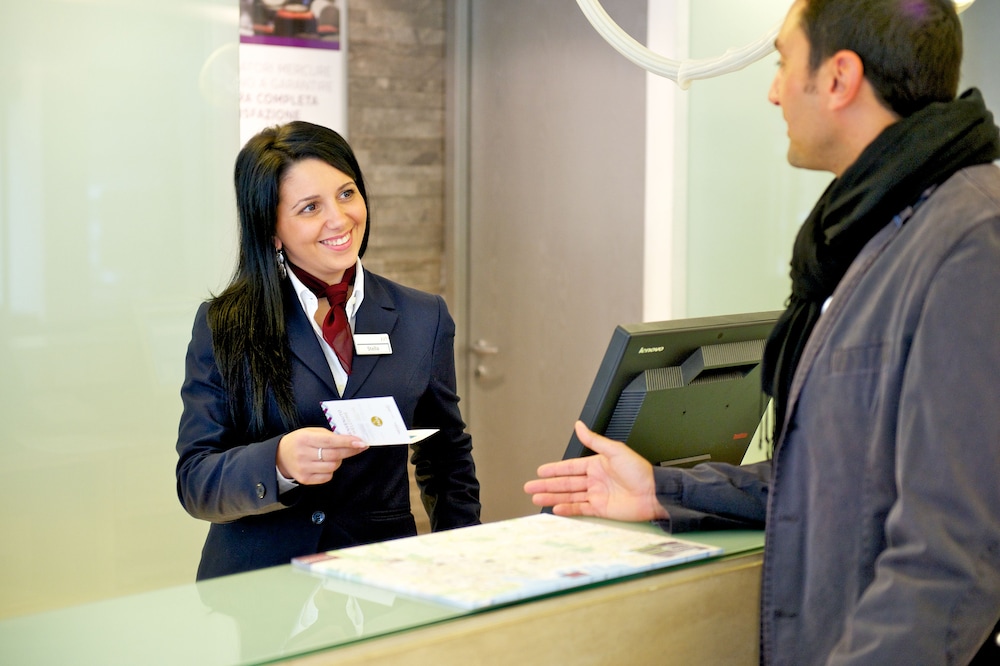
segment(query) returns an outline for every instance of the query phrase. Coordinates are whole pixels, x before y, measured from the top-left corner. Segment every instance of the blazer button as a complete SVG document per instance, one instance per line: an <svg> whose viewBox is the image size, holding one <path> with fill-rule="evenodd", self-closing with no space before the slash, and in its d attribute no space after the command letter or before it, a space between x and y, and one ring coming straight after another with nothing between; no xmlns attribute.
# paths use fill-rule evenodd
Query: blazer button
<svg viewBox="0 0 1000 666"><path fill-rule="evenodd" d="M263 499L266 494L266 486L262 483L257 483L256 486L256 494L259 499Z"/></svg>
<svg viewBox="0 0 1000 666"><path fill-rule="evenodd" d="M326 517L324 511L315 511L311 517L312 522L317 525L321 525L325 520Z"/></svg>

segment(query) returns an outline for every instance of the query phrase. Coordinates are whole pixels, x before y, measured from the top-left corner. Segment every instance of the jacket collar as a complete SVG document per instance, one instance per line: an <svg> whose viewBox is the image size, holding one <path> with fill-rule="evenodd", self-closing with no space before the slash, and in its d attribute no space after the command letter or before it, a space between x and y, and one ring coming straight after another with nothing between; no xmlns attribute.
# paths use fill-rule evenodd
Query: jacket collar
<svg viewBox="0 0 1000 666"><path fill-rule="evenodd" d="M291 352L324 383L332 395L339 395L337 388L311 324L301 306L291 282L286 280L284 304L288 339ZM366 270L365 277L365 297L355 317L354 333L382 333L391 334L397 323L398 317L395 301L385 288L382 278ZM343 398L349 398L357 394L381 357L377 355L356 355L352 364L352 373L349 378Z"/></svg>
<svg viewBox="0 0 1000 666"><path fill-rule="evenodd" d="M366 270L365 277L365 297L355 317L355 333L366 334L377 334L382 333L391 335L398 321L395 301L386 289L382 278ZM345 390L344 398L350 398L357 394L382 357L378 355L355 355L352 365L352 371Z"/></svg>

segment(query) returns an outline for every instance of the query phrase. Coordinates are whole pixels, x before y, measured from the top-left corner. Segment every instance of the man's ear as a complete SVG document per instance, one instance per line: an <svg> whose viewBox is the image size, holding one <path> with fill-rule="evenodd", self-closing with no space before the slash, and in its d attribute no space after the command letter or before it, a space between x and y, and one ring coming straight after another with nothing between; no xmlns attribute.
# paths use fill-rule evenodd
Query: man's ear
<svg viewBox="0 0 1000 666"><path fill-rule="evenodd" d="M860 57L855 52L848 50L837 51L827 62L829 69L828 90L831 110L839 110L850 106L856 99L865 81L864 74L864 66Z"/></svg>

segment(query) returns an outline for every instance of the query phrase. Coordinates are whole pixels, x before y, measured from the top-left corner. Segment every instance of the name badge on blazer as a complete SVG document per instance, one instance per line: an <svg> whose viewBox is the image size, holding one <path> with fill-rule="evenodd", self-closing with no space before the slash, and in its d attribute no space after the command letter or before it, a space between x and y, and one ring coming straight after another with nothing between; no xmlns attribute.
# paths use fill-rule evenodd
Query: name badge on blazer
<svg viewBox="0 0 1000 666"><path fill-rule="evenodd" d="M353 334L356 355L387 355L392 354L391 346L388 334Z"/></svg>

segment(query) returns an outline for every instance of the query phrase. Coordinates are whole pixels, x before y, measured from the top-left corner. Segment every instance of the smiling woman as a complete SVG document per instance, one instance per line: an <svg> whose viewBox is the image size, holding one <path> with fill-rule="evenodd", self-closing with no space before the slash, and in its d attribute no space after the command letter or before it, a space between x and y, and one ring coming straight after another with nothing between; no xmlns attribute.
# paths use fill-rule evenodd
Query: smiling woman
<svg viewBox="0 0 1000 666"><path fill-rule="evenodd" d="M263 130L248 141L237 157L235 175L240 230L238 267L229 287L198 310L187 358L176 472L181 503L192 516L212 522L197 575L201 579L282 564L297 556L417 534L411 509L405 446L371 447L356 437L331 431L320 403L336 399L392 396L408 428L431 428L438 433L412 445L417 484L434 531L479 523L479 491L468 436L458 408L454 356L454 325L442 298L402 286L362 268L370 228L365 181L352 149L338 133L324 127L299 121ZM354 335L385 335L390 343L370 354L353 346Z"/></svg>
<svg viewBox="0 0 1000 666"><path fill-rule="evenodd" d="M362 242L366 238L368 216L366 203L352 177L319 159L305 159L290 166L280 185L275 242L276 249L285 253L288 261L328 283L340 282L347 269L355 264Z"/></svg>

